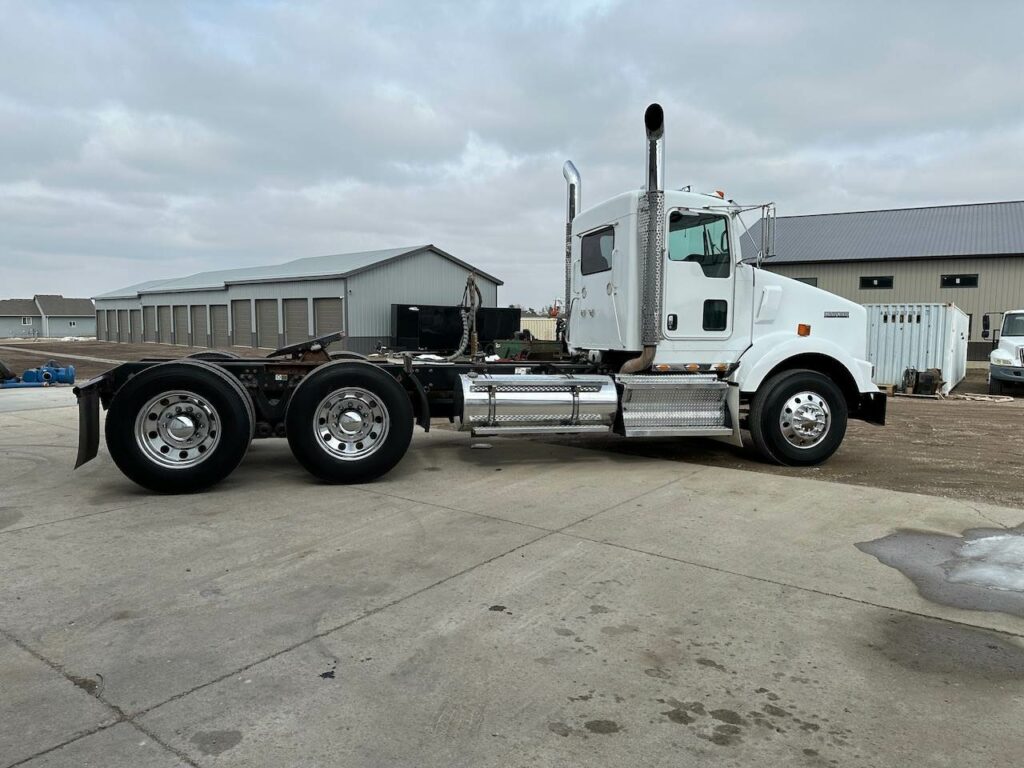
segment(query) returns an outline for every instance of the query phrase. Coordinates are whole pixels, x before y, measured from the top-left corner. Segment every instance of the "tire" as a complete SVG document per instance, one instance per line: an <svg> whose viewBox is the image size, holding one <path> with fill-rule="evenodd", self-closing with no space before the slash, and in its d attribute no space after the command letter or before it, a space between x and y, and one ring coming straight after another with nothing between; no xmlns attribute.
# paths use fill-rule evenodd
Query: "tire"
<svg viewBox="0 0 1024 768"><path fill-rule="evenodd" d="M235 359L240 359L240 356L232 352L220 351L204 351L191 354L186 357L189 359L194 359L211 361Z"/></svg>
<svg viewBox="0 0 1024 768"><path fill-rule="evenodd" d="M321 366L303 380L292 395L286 415L287 438L293 453L300 464L316 477L329 483L357 483L370 481L387 473L402 459L411 441L414 416L409 396L394 377L372 364L354 361L337 361Z"/></svg>
<svg viewBox="0 0 1024 768"><path fill-rule="evenodd" d="M115 395L108 411L105 428L107 447L115 463L126 476L144 488L161 493L193 493L213 486L232 472L244 458L253 430L252 417L244 399L225 374L200 361L176 361L156 365L131 378Z"/></svg>
<svg viewBox="0 0 1024 768"><path fill-rule="evenodd" d="M1004 394L1004 386L1002 382L994 379L990 378L988 386L988 391L990 395L995 395L999 396Z"/></svg>
<svg viewBox="0 0 1024 768"><path fill-rule="evenodd" d="M750 407L749 427L755 447L760 455L768 462L792 466L809 466L822 463L834 454L844 438L847 426L848 410L845 398L837 385L824 375L810 370L797 369L779 373L763 383L754 396ZM783 417L793 414L794 409L806 418L799 421L788 420ZM825 426L816 428L810 420L816 418L817 424Z"/></svg>

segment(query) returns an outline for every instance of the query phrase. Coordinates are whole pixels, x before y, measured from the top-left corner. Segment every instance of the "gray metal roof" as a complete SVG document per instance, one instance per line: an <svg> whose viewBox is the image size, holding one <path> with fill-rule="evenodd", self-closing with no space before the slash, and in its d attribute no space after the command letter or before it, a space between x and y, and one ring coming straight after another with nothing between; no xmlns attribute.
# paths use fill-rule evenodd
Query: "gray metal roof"
<svg viewBox="0 0 1024 768"><path fill-rule="evenodd" d="M131 286L97 296L96 299L134 298L145 293L158 293L200 290L220 290L231 284L262 282L274 282L329 277L348 277L387 262L430 250L499 285L502 281L458 259L433 245L421 245L410 247L302 258L282 264L204 272L180 278L152 281Z"/></svg>
<svg viewBox="0 0 1024 768"><path fill-rule="evenodd" d="M25 316L40 317L40 312L33 299L5 299L0 301L0 316Z"/></svg>
<svg viewBox="0 0 1024 768"><path fill-rule="evenodd" d="M1008 255L1024 255L1024 201L1001 202L780 217L776 220L775 257L765 260L766 264L861 261L899 259L982 257ZM741 242L747 256L755 255L750 240L744 235ZM755 243L760 244L760 221L749 229Z"/></svg>
<svg viewBox="0 0 1024 768"><path fill-rule="evenodd" d="M46 316L90 317L94 315L95 309L92 300L87 298L66 298L61 295L35 295L35 301Z"/></svg>

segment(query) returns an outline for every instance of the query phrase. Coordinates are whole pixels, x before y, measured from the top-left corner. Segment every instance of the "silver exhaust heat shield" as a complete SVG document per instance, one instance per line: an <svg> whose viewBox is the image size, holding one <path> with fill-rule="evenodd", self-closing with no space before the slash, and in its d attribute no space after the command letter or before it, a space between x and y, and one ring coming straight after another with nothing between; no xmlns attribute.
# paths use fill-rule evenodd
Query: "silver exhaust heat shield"
<svg viewBox="0 0 1024 768"><path fill-rule="evenodd" d="M471 373L460 375L461 397L461 430L477 435L582 433L609 433L618 411L618 393L611 376L558 374L548 375L500 375Z"/></svg>
<svg viewBox="0 0 1024 768"><path fill-rule="evenodd" d="M646 155L645 194L641 197L638 215L638 230L641 238L640 247L642 262L642 273L641 342L645 347L657 345L663 338L662 327L663 301L663 265L665 245L664 158L664 116L662 107L656 103L650 105L645 112L644 118L646 133Z"/></svg>

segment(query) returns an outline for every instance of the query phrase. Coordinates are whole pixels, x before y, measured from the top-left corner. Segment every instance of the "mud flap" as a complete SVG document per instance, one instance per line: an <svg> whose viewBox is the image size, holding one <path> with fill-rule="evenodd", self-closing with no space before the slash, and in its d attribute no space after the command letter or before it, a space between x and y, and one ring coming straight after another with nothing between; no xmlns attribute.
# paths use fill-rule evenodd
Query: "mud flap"
<svg viewBox="0 0 1024 768"><path fill-rule="evenodd" d="M864 421L881 426L885 426L887 401L886 393L878 392L872 393L861 393L859 407L856 417Z"/></svg>
<svg viewBox="0 0 1024 768"><path fill-rule="evenodd" d="M77 459L75 465L76 469L94 458L98 454L99 432L99 395L98 380L93 380L80 387L75 387L74 391L78 400L79 416L79 435Z"/></svg>

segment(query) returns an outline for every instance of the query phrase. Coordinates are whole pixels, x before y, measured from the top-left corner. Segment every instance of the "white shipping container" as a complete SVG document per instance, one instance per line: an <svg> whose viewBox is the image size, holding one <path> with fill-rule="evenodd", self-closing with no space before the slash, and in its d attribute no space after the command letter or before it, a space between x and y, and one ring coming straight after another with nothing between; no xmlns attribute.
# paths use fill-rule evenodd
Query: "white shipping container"
<svg viewBox="0 0 1024 768"><path fill-rule="evenodd" d="M873 380L878 385L900 385L906 368L921 370L938 367L942 372L943 383L940 391L945 394L962 381L966 373L967 347L969 327L968 316L953 303L899 303L895 304L867 304L867 358L875 367Z"/></svg>

